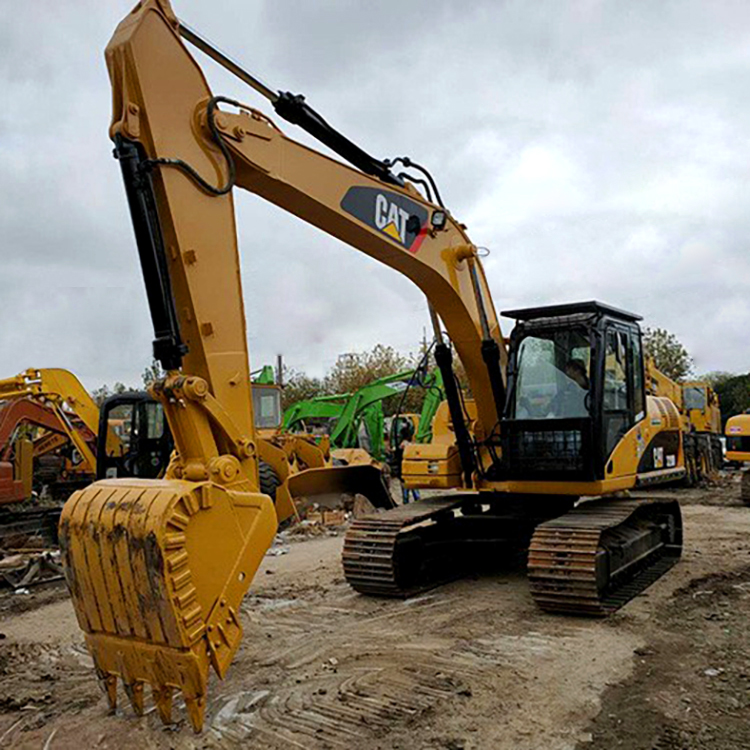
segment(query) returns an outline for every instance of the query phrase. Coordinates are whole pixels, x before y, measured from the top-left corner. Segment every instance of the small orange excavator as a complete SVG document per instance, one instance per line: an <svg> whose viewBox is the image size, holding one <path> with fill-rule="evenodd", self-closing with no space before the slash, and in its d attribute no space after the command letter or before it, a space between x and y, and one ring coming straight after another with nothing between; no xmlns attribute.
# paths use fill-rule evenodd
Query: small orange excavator
<svg viewBox="0 0 750 750"><path fill-rule="evenodd" d="M69 371L57 368L28 369L14 377L0 380L0 504L18 502L31 497L34 466L37 462L37 472L51 488L53 495L66 497L74 490L90 482L96 475L96 444L99 415L99 408L78 379ZM108 450L113 456L121 450L120 441L114 433L108 432L102 436Z"/></svg>

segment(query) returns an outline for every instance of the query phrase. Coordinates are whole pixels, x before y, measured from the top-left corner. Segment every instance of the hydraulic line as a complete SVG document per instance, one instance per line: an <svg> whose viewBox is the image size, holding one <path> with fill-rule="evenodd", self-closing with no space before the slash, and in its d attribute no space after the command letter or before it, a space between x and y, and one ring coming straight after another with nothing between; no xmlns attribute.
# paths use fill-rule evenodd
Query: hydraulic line
<svg viewBox="0 0 750 750"><path fill-rule="evenodd" d="M115 139L115 156L120 164L136 238L136 242L146 287L147 297L154 326L155 338L153 344L153 354L164 370L177 370L181 365L183 356L188 352L187 345L182 341L166 258L163 239L150 174L142 166L144 162L138 145L117 135Z"/></svg>
<svg viewBox="0 0 750 750"><path fill-rule="evenodd" d="M179 32L182 37L269 100L279 116L301 128L366 174L377 177L387 183L403 187L404 181L391 172L386 162L376 159L332 127L323 117L305 102L304 96L280 91L276 92L240 66L194 30L180 21Z"/></svg>
<svg viewBox="0 0 750 750"><path fill-rule="evenodd" d="M465 421L460 395L452 367L453 357L450 346L445 343L437 314L433 307L430 303L429 310L436 342L435 349L435 361L442 375L444 390L450 413L457 445L466 487L470 489L473 485L473 474L476 466L473 449L472 440Z"/></svg>

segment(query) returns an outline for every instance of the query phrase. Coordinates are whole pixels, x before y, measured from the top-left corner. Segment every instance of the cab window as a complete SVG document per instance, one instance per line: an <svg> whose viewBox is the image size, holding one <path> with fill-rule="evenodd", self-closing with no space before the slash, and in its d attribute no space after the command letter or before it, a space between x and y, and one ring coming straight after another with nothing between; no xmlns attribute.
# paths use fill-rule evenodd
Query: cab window
<svg viewBox="0 0 750 750"><path fill-rule="evenodd" d="M691 410L704 410L706 406L706 399L705 390L703 387L691 386L686 386L683 391L684 403L686 409Z"/></svg>
<svg viewBox="0 0 750 750"><path fill-rule="evenodd" d="M252 392L255 426L260 429L272 429L280 426L281 422L280 391L278 387L265 387L254 385L252 388Z"/></svg>
<svg viewBox="0 0 750 750"><path fill-rule="evenodd" d="M526 337L520 343L517 361L517 377L514 404L515 418L520 419L581 418L589 416L589 403L591 348L585 331L565 329Z"/></svg>
<svg viewBox="0 0 750 750"><path fill-rule="evenodd" d="M606 330L604 360L604 372L602 402L604 452L607 457L628 430L645 415L645 399L641 344L640 337L636 331L612 327Z"/></svg>
<svg viewBox="0 0 750 750"><path fill-rule="evenodd" d="M633 394L633 404L634 420L638 421L644 417L646 412L645 393L643 364L642 347L641 338L639 333L634 331L630 333L630 347L629 366L632 372Z"/></svg>

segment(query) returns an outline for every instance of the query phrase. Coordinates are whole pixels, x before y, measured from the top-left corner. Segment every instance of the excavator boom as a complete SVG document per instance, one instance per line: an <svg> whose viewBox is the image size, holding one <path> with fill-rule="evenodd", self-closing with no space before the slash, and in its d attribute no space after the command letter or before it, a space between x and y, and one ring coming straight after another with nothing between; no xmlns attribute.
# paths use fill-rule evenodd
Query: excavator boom
<svg viewBox="0 0 750 750"><path fill-rule="evenodd" d="M236 115L219 109L227 100L213 96L201 71L180 38L181 27L167 0L144 0L121 22L105 52L114 96L111 135L124 180L154 329L154 355L168 375L151 389L162 403L177 450L163 480L104 479L73 495L63 510L60 531L67 578L80 624L110 703L115 705L118 675L136 711L143 711L143 684L151 684L162 719L170 720L172 691L182 690L194 728L201 729L209 665L223 677L242 636L238 606L273 536L279 519L270 498L259 491L258 446L253 420L249 367L232 194L233 185L252 191L409 276L430 298L463 361L488 432L500 415L485 362L476 356L484 339L502 340L477 252L455 219L394 176L339 139L301 102L280 95L278 104L289 117L301 119L347 152L370 175L346 166L284 136L263 114L243 106Z"/></svg>

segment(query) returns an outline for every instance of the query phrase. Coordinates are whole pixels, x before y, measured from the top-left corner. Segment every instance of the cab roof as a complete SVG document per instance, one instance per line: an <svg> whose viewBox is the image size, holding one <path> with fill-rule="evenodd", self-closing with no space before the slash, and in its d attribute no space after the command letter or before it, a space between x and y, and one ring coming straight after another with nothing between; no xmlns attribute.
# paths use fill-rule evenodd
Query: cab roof
<svg viewBox="0 0 750 750"><path fill-rule="evenodd" d="M502 316L517 320L525 321L540 318L550 318L589 313L601 314L630 322L642 321L642 316L592 300L588 301L526 308L501 312Z"/></svg>

